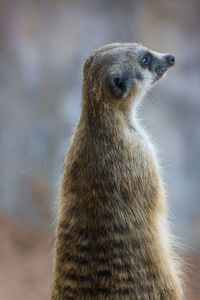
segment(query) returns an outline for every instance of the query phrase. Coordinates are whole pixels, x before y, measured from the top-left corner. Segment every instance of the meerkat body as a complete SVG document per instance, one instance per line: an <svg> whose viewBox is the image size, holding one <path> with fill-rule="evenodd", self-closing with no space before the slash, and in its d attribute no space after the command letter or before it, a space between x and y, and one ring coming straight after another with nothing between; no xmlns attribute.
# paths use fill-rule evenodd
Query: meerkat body
<svg viewBox="0 0 200 300"><path fill-rule="evenodd" d="M103 299L114 300L126 299L139 300L178 300L182 299L182 290L166 221L165 192L153 148L146 135L140 127L134 114L131 118L131 111L135 110L138 102L144 93L148 89L162 76L169 66L174 65L174 57L167 55L162 55L135 44L110 44L94 51L85 62L83 72L82 108L81 115L65 160L65 168L59 194L60 204L59 219L56 232L56 250L54 272L54 277L51 294L51 300L99 300Z"/></svg>

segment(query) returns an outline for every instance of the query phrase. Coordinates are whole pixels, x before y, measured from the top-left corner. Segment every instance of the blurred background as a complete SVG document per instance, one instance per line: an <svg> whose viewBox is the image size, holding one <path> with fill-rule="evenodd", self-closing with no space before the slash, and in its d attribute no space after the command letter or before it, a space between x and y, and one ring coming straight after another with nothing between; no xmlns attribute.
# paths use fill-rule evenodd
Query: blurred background
<svg viewBox="0 0 200 300"><path fill-rule="evenodd" d="M183 256L185 261L187 299L195 300L200 299L200 126L200 33L200 2L196 0L109 0L62 0L58 1L46 0L0 0L0 171L0 300L44 300L48 298L52 266L52 249L57 188L62 172L63 161L73 129L79 117L81 96L82 64L87 55L95 48L103 44L113 42L128 42L137 41L156 51L172 53L176 58L176 68L170 70L166 78L160 82L146 98L140 113L144 124L150 131L153 140L159 150L160 161L168 192L169 214L173 229L184 246Z"/></svg>

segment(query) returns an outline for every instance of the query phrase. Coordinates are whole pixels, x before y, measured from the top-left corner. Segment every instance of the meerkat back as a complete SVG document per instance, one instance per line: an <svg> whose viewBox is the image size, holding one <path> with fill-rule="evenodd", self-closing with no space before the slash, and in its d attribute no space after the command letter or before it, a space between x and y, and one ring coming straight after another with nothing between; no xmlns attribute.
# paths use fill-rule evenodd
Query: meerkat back
<svg viewBox="0 0 200 300"><path fill-rule="evenodd" d="M121 44L115 43L98 48L86 59L83 70L82 105L80 119L77 125L66 157L64 173L62 179L59 194L59 218L56 231L54 273L51 294L51 300L121 300L181 300L183 296L178 266L169 232L167 228L165 194L158 164L151 143L137 121L135 112L138 104L146 91L156 84L168 69L175 64L175 59L172 55L157 53L137 44Z"/></svg>

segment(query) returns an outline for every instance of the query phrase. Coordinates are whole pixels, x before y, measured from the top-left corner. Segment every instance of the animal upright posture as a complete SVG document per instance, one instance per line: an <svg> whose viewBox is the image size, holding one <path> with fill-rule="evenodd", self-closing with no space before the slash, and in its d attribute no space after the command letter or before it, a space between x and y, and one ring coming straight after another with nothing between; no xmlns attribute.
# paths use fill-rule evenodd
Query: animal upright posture
<svg viewBox="0 0 200 300"><path fill-rule="evenodd" d="M182 291L176 259L167 227L166 214L165 193L153 147L145 133L138 123L135 113L137 106L145 92L151 88L175 62L174 56L155 52L135 43L126 44L114 43L102 47L94 51L85 61L83 71L82 106L80 119L74 133L65 161L65 167L59 194L60 205L59 212L59 218L56 233L54 275L51 293L51 300L130 300L182 300Z"/></svg>

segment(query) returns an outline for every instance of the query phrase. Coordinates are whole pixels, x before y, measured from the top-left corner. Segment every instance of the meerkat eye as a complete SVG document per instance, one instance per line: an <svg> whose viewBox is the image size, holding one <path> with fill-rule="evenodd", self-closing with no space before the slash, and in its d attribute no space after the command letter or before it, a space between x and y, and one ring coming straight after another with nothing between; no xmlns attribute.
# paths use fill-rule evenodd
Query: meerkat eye
<svg viewBox="0 0 200 300"><path fill-rule="evenodd" d="M149 52L145 54L141 60L141 65L144 67L149 67L151 63L152 59L152 57L150 53Z"/></svg>

